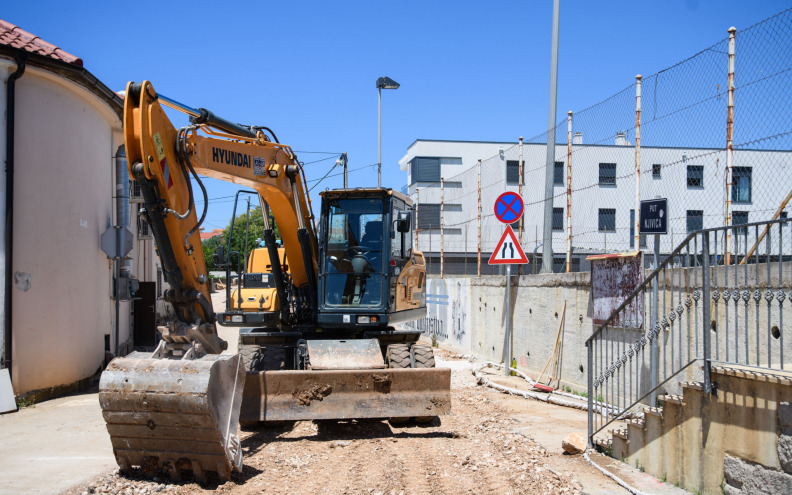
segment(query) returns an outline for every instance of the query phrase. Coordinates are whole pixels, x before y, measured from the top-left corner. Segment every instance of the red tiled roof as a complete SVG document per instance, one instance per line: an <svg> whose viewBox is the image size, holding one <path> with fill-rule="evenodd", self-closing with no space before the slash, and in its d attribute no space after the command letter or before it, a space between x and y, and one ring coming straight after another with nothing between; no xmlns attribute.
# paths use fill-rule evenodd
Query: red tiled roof
<svg viewBox="0 0 792 495"><path fill-rule="evenodd" d="M32 53L42 55L69 63L82 67L83 63L82 59L64 51L58 47L49 43L11 23L0 19L0 44L6 45Z"/></svg>
<svg viewBox="0 0 792 495"><path fill-rule="evenodd" d="M213 231L209 232L201 232L200 235L200 239L203 241L223 234L224 230L225 229L214 229Z"/></svg>

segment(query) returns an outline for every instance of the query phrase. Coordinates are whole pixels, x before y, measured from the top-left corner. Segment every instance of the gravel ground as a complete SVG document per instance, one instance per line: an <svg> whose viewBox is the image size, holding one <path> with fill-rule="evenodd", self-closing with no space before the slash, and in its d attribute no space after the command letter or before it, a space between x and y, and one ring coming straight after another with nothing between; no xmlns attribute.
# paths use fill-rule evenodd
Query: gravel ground
<svg viewBox="0 0 792 495"><path fill-rule="evenodd" d="M369 494L376 495L462 493L474 494L489 493L501 495L523 493L573 494L582 492L581 485L568 474L552 467L551 454L537 443L519 432L513 416L498 404L498 396L487 390L476 386L467 361L448 359L438 365L452 367L452 386L453 414L427 425L391 426L387 421L305 421L290 423L278 428L264 428L240 433L245 456L243 473L234 474L229 482L222 484L212 483L202 486L196 483L186 471L182 483L175 483L166 478L147 480L136 472L129 476L121 476L114 472L94 478L88 483L65 492L72 495L96 493L125 494L187 494L213 492L240 494L265 493L310 494L321 492L332 494Z"/></svg>

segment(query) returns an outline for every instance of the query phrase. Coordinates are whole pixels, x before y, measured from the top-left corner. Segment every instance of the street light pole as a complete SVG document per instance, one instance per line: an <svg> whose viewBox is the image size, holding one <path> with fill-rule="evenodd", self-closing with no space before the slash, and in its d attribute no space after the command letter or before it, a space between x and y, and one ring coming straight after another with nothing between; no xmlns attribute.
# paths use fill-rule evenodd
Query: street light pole
<svg viewBox="0 0 792 495"><path fill-rule="evenodd" d="M378 178L378 188L382 187L381 186L381 88L378 84L378 160L377 164Z"/></svg>
<svg viewBox="0 0 792 495"><path fill-rule="evenodd" d="M379 77L376 82L376 86L378 90L378 160L377 164L378 176L378 188L381 187L381 89L397 89L400 85L388 77Z"/></svg>

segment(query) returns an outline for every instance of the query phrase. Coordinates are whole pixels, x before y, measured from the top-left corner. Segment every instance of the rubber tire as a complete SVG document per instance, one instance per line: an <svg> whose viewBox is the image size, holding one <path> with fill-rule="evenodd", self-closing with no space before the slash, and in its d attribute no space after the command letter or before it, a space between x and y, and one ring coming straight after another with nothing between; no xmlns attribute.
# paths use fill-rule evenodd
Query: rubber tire
<svg viewBox="0 0 792 495"><path fill-rule="evenodd" d="M410 351L413 358L414 358L415 368L435 368L435 361L432 347L425 344L414 343Z"/></svg>
<svg viewBox="0 0 792 495"><path fill-rule="evenodd" d="M273 347L260 347L260 366L259 371L266 371L283 370L285 367L285 348L278 346Z"/></svg>
<svg viewBox="0 0 792 495"><path fill-rule="evenodd" d="M260 353L260 346L256 345L239 345L239 353L243 361L244 368L248 372L254 372L258 371L261 356Z"/></svg>
<svg viewBox="0 0 792 495"><path fill-rule="evenodd" d="M410 347L408 344L389 344L386 353L388 367L402 369L407 368L411 368ZM410 417L391 417L388 420L391 425L396 426L400 426L409 422Z"/></svg>
<svg viewBox="0 0 792 495"><path fill-rule="evenodd" d="M410 352L413 360L414 360L414 368L435 368L435 362L433 350L430 345L416 343L412 345ZM432 423L437 416L415 416L414 421L418 424L425 424Z"/></svg>
<svg viewBox="0 0 792 495"><path fill-rule="evenodd" d="M408 344L388 344L386 355L388 368L411 368L410 348Z"/></svg>
<svg viewBox="0 0 792 495"><path fill-rule="evenodd" d="M240 347L239 353L242 357L245 369L248 373L254 373L262 371L281 370L285 368L285 350L281 347L263 347L256 345L244 345Z"/></svg>

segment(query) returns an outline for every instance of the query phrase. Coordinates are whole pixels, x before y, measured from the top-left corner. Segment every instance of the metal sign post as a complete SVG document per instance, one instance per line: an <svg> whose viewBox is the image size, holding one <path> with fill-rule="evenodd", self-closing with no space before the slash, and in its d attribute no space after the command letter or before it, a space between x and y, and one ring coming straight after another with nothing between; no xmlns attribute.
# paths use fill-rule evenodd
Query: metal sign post
<svg viewBox="0 0 792 495"><path fill-rule="evenodd" d="M639 224L639 234L654 234L654 255L653 264L655 270L659 266L660 256L660 234L667 234L668 220L668 207L666 198L640 201ZM656 393L654 389L658 386L659 358L659 348L660 332L651 340L650 357L650 385L653 391L650 395L649 400L652 407L656 407ZM658 327L662 333L663 328L659 326L659 314L658 309L659 297L657 280L652 286L652 298L651 327L648 331L653 331Z"/></svg>
<svg viewBox="0 0 792 495"><path fill-rule="evenodd" d="M512 335L511 300L511 264L526 264L528 260L510 225L520 219L524 210L523 200L519 194L512 192L507 192L500 195L495 202L494 209L497 219L507 226L490 258L489 264L493 265L506 264L506 313L505 317L506 323L505 334L504 361L505 375L510 376L511 356L512 352L511 345Z"/></svg>

